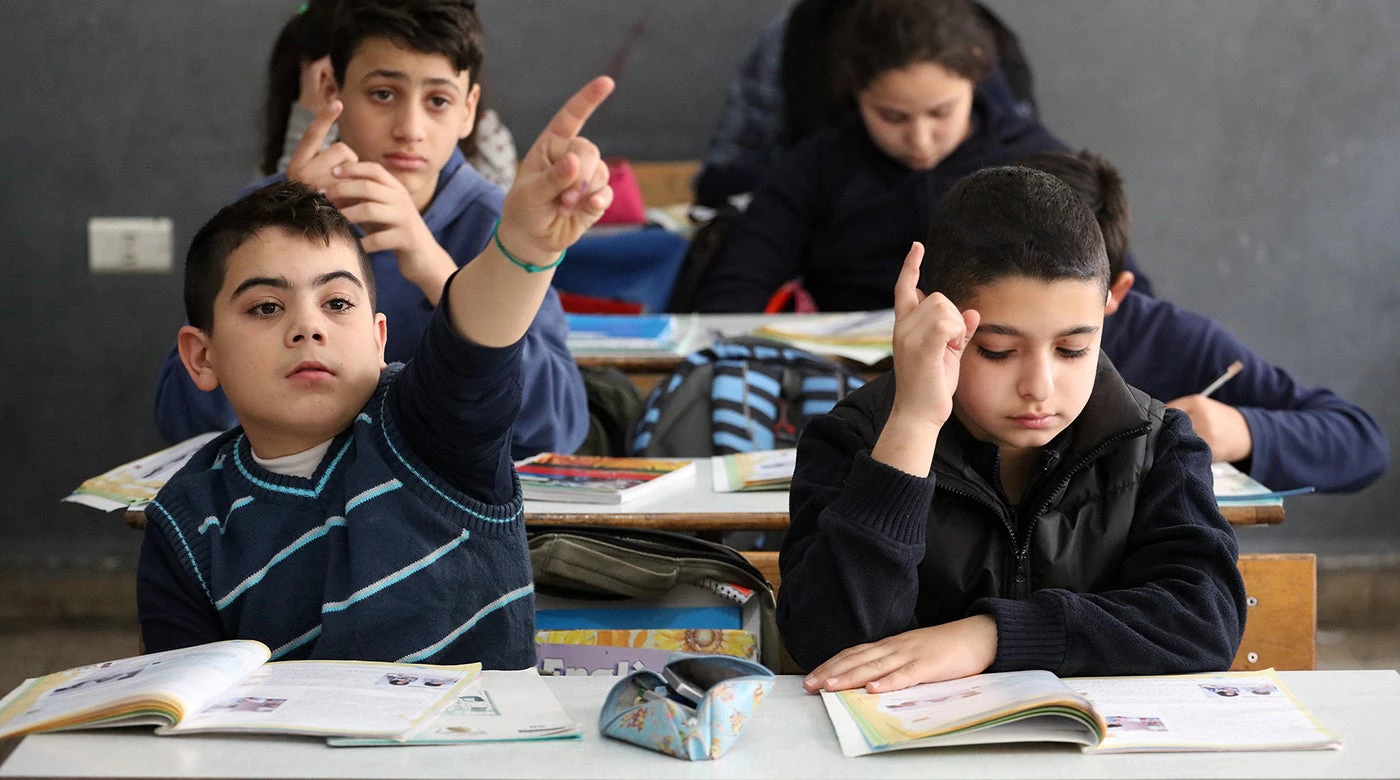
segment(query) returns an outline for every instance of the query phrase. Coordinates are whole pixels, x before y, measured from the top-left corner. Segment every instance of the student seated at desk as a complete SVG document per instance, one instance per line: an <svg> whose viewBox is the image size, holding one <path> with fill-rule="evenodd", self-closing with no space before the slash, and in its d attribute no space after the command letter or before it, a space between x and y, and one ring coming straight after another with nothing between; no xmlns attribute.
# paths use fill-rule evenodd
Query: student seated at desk
<svg viewBox="0 0 1400 780"><path fill-rule="evenodd" d="M325 107L306 131L284 177L322 191L355 223L371 256L381 309L392 324L386 352L390 361L406 361L422 337L447 277L486 248L493 225L501 215L503 193L468 166L457 143L474 128L483 58L481 25L472 3L464 0L368 0L340 4L330 43L332 78L323 80ZM575 363L566 346L567 324L557 295L551 288L526 336L523 350L524 404L512 432L513 455L518 458L544 451L572 452L584 439L588 426L586 391ZM156 390L155 417L161 434L171 442L235 425L233 410L221 392L202 393L193 386L173 348L166 358ZM321 148L333 123L339 128L339 142ZM251 185L250 190L285 178L279 173Z"/></svg>
<svg viewBox="0 0 1400 780"><path fill-rule="evenodd" d="M241 424L203 447L152 501L138 572L138 609L147 652L234 638L260 639L280 658L337 658L444 663L481 662L489 668L516 669L534 665L534 593L519 490L510 459L509 432L522 404L522 343L565 250L605 209L613 196L597 148L577 133L613 85L601 77L576 94L555 117L525 157L488 249L450 277L410 363L385 367L386 318L375 310L375 279L370 261L350 223L327 199L296 181L270 185L225 208L195 235L186 262L185 296L188 321L177 337L183 367L202 392L223 386Z"/></svg>
<svg viewBox="0 0 1400 780"><path fill-rule="evenodd" d="M1280 490L1314 485L1321 492L1356 492L1372 483L1388 468L1388 442L1376 422L1363 410L1328 389L1301 387L1287 372L1266 362L1214 320L1134 291L1134 274L1123 266L1129 243L1130 211L1120 175L1114 166L1101 156L1083 150L1077 154L1049 153L1031 156L1022 164L1053 174L1074 188L1094 212L1105 239L1112 283L1101 348L1129 384L1190 415L1195 431L1210 445L1214 460L1230 462L1269 488ZM1208 397L1199 394L1235 360L1243 361L1243 370Z"/></svg>
<svg viewBox="0 0 1400 780"><path fill-rule="evenodd" d="M832 87L852 96L858 112L841 124L810 135L770 168L696 289L696 307L701 312L760 312L783 284L798 277L821 311L888 310L904 250L926 234L931 210L955 181L983 167L1009 163L1037 152L1063 147L1039 122L1021 115L1004 76L997 70L994 40L969 0L864 0L852 4L838 30L833 55L840 78Z"/></svg>
<svg viewBox="0 0 1400 780"><path fill-rule="evenodd" d="M991 671L1046 669L1062 676L1174 673L1226 669L1236 654L1245 622L1245 597L1233 531L1221 516L1212 491L1209 452L1185 415L1126 385L1099 349L1108 285L1108 264L1100 231L1086 205L1056 177L1023 168L992 168L969 176L947 193L934 218L920 284L923 249L916 244L907 257L895 290L894 371L848 395L831 413L812 419L800 440L791 494L792 524L780 556L779 629L793 659L810 671L807 690L859 688L881 691Z"/></svg>

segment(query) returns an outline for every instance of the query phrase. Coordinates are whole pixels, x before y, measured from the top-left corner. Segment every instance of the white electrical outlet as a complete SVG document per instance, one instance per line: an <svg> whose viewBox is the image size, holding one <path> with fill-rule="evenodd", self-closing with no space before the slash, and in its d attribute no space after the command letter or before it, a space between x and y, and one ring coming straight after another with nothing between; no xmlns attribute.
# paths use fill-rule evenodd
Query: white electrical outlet
<svg viewBox="0 0 1400 780"><path fill-rule="evenodd" d="M126 218L92 217L88 221L90 271L94 273L135 272L165 273L172 270L172 220L168 218Z"/></svg>

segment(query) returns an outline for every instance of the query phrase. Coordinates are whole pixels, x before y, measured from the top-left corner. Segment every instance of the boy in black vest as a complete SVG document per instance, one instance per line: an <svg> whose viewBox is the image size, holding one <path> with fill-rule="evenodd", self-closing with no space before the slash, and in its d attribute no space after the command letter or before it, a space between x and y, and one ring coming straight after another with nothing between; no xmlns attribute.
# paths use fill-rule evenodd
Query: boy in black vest
<svg viewBox="0 0 1400 780"><path fill-rule="evenodd" d="M177 334L181 363L201 391L223 387L241 425L211 441L164 487L150 507L138 574L138 609L146 651L158 651L232 638L260 639L277 659L327 658L438 663L480 662L489 669L534 666L534 595L519 486L510 459L510 429L521 407L523 337L546 296L555 265L612 201L607 172L596 146L578 135L585 121L613 88L605 76L587 85L564 106L525 156L486 250L450 277L410 363L385 367L386 317L377 312L369 260L346 217L304 183L275 183L224 208L194 237L186 264L185 298L189 323Z"/></svg>
<svg viewBox="0 0 1400 780"><path fill-rule="evenodd" d="M1242 636L1245 606L1234 535L1218 511L1212 488L1209 452L1184 415L1125 385L1099 350L1108 285L1108 261L1096 220L1072 189L1051 175L1023 168L994 168L969 176L952 189L937 209L929 240L930 264L920 274L923 247L911 247L895 289L895 369L809 423L799 443L791 501L792 526L783 549L778 621L787 649L810 672L807 690L865 688L875 693L990 671L1045 669L1063 676L1173 673L1224 669L1230 665Z"/></svg>

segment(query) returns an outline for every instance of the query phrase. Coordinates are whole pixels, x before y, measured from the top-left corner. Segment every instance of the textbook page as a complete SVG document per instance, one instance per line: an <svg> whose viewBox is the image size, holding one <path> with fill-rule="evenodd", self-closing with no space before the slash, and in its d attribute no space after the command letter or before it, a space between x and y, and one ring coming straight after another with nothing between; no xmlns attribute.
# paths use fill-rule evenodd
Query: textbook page
<svg viewBox="0 0 1400 780"><path fill-rule="evenodd" d="M929 683L880 694L867 693L862 689L821 693L844 755L855 756L890 750L926 747L1026 741L1055 741L1089 745L1098 743L1102 724L1093 714L1089 702L1069 689L1051 672L1035 670L1005 673L991 673L938 683Z"/></svg>
<svg viewBox="0 0 1400 780"><path fill-rule="evenodd" d="M1273 491L1229 463L1212 463L1211 467L1213 479L1214 493L1218 503L1281 504L1284 497L1313 493L1315 488L1311 486L1280 491Z"/></svg>
<svg viewBox="0 0 1400 780"><path fill-rule="evenodd" d="M1264 671L1157 677L1069 678L1063 682L1092 701L1097 711L1104 716L1107 727L1105 740L1094 752L1229 751L1335 749L1341 745L1286 688L1272 669Z"/></svg>
<svg viewBox="0 0 1400 780"><path fill-rule="evenodd" d="M218 431L196 436L86 480L62 501L77 503L104 511L142 508L153 500L165 483L206 443L222 433Z"/></svg>
<svg viewBox="0 0 1400 780"><path fill-rule="evenodd" d="M439 666L348 661L286 661L266 664L177 725L156 731L160 734L240 731L375 737L398 739L408 736L451 702L480 672L480 665Z"/></svg>
<svg viewBox="0 0 1400 780"><path fill-rule="evenodd" d="M0 702L0 738L34 731L150 724L167 725L178 721L187 713L196 711L263 665L270 655L267 646L255 641L231 640L78 667L27 681Z"/></svg>
<svg viewBox="0 0 1400 780"><path fill-rule="evenodd" d="M459 692L451 703L408 739L399 742L348 738L331 738L328 742L331 746L410 745L523 740L581 738L581 725L569 716L538 672L533 668L515 671L485 671Z"/></svg>
<svg viewBox="0 0 1400 780"><path fill-rule="evenodd" d="M715 492L741 492L759 490L788 490L795 470L795 448L790 448L711 456L712 487Z"/></svg>

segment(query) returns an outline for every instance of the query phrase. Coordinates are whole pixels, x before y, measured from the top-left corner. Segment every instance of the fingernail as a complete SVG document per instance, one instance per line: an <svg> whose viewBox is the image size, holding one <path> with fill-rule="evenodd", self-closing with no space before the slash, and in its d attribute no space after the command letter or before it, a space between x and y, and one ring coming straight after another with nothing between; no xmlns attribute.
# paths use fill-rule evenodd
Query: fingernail
<svg viewBox="0 0 1400 780"><path fill-rule="evenodd" d="M588 181L584 180L580 185L580 194L586 194L588 190Z"/></svg>
<svg viewBox="0 0 1400 780"><path fill-rule="evenodd" d="M343 167L341 166L337 166L332 169L333 175L338 176L342 175Z"/></svg>
<svg viewBox="0 0 1400 780"><path fill-rule="evenodd" d="M318 194L325 195L328 191L324 188L317 188L317 190L316 190Z"/></svg>
<svg viewBox="0 0 1400 780"><path fill-rule="evenodd" d="M879 681L876 681L869 683L868 688L872 691L878 690L881 686Z"/></svg>

